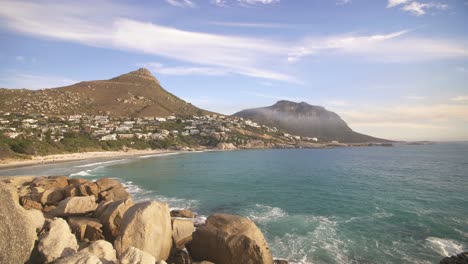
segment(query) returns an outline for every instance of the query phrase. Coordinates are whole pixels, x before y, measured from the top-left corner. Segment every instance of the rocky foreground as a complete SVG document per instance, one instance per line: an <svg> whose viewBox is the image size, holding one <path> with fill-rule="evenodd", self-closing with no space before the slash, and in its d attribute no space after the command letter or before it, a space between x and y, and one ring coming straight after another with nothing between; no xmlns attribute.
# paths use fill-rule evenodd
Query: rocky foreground
<svg viewBox="0 0 468 264"><path fill-rule="evenodd" d="M224 264L287 264L285 260L273 260L266 241L261 231L251 220L239 216L224 214L216 214L209 216L205 222L200 222L191 210L178 210L170 211L167 204L156 201L147 201L135 203L119 181L107 178L91 181L63 176L52 177L13 177L0 179L0 263L46 263L69 264L73 263L92 264L134 263L149 264L189 264L194 263L207 264L211 263Z"/></svg>

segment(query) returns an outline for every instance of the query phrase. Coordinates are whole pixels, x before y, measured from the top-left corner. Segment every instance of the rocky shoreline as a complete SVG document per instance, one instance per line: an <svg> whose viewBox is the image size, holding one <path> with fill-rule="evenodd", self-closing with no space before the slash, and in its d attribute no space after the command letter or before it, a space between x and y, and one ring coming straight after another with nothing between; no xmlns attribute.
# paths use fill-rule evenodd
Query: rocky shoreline
<svg viewBox="0 0 468 264"><path fill-rule="evenodd" d="M211 263L224 264L244 263L249 264L287 264L286 260L274 260L262 232L251 220L240 216L224 214L214 214L201 222L191 210L170 210L168 204L157 201L146 201L135 203L120 182L114 179L105 178L94 181L64 176L36 177L31 176L1 177L0 182L1 213L0 218L0 235L3 239L0 243L0 263L46 263L69 264L73 263L94 264L130 263L155 264L207 264Z"/></svg>

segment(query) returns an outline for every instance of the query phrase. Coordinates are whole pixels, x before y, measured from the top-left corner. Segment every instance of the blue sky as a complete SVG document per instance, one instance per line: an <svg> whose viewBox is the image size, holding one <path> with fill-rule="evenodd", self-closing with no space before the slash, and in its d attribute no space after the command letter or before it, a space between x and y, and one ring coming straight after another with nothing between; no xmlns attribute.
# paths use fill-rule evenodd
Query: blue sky
<svg viewBox="0 0 468 264"><path fill-rule="evenodd" d="M385 138L411 140L468 140L468 0L217 0L81 1L46 1L0 0L0 87L15 88L41 88L61 86L84 80L107 79L141 67L149 68L167 90L200 107L226 114L230 114L245 108L270 105L281 99L306 102L323 106L340 114L354 130Z"/></svg>

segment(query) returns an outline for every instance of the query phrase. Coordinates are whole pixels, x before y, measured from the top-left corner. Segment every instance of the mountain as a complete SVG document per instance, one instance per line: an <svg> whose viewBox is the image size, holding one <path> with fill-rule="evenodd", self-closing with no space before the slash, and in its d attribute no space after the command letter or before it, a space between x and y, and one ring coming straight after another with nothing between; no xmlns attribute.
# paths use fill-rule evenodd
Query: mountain
<svg viewBox="0 0 468 264"><path fill-rule="evenodd" d="M304 102L299 103L283 100L271 106L244 110L234 114L236 116L250 119L258 123L269 126L273 126L285 132L290 134L308 137L316 137L322 141L332 141L336 140L340 142L352 143L371 142L385 142L386 140L377 138L354 132L340 116L333 112L327 110L323 107L319 106L310 105Z"/></svg>
<svg viewBox="0 0 468 264"><path fill-rule="evenodd" d="M78 114L101 115L109 115L119 117L138 117L155 116L162 117L171 115L182 116L203 115L211 112L198 108L186 102L165 90L154 76L146 69L142 68L108 80L86 81L63 87L38 90L16 89L0 89L0 111L30 114L40 113L48 115L71 115Z"/></svg>

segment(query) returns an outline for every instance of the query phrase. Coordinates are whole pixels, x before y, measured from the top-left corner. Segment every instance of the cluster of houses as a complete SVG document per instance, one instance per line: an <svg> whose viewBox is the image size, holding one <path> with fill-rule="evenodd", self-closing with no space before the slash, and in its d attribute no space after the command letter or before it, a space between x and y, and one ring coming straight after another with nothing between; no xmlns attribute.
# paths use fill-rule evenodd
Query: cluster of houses
<svg viewBox="0 0 468 264"><path fill-rule="evenodd" d="M219 141L226 141L230 136L232 130L241 129L249 129L264 133L275 134L293 140L299 140L318 141L318 138L303 138L279 132L277 128L258 124L250 120L232 116L216 115L194 116L184 119L173 116L161 117L127 118L119 118L103 115L90 116L88 115L74 115L58 117L49 117L43 114L30 115L7 113L0 113L0 133L12 139L22 136L27 138L34 137L40 140L44 140L48 134L49 139L56 141L60 141L67 132L88 132L95 140L108 141L123 139L163 140L169 137L184 137L191 136L212 137Z"/></svg>

